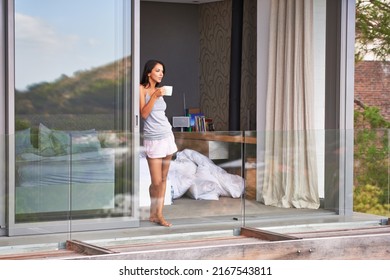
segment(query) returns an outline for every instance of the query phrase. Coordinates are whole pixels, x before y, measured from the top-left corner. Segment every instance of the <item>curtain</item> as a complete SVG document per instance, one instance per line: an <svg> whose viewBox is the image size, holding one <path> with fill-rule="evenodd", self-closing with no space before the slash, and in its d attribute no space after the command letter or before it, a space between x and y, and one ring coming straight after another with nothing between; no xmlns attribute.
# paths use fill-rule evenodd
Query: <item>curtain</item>
<svg viewBox="0 0 390 280"><path fill-rule="evenodd" d="M267 98L265 149L265 165L263 186L259 198L266 205L288 208L306 208L317 209L319 205L315 139L313 128L314 117L313 112L314 101L313 68L312 32L313 20L313 0L273 0L271 8L270 38Z"/></svg>

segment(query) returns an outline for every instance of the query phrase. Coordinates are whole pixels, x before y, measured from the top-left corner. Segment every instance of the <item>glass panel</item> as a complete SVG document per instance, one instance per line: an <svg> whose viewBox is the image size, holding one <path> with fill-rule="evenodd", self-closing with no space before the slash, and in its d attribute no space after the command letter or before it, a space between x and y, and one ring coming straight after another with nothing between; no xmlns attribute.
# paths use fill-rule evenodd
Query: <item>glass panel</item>
<svg viewBox="0 0 390 280"><path fill-rule="evenodd" d="M245 195L245 224L257 226L280 226L281 224L294 226L321 222L323 227L328 223L351 221L367 221L375 224L379 221L386 223L389 216L389 130L359 130L355 131L321 130L319 131L292 131L267 133L255 132L246 132L245 157L244 155L246 188ZM354 177L352 182L345 171L350 165L354 165ZM349 139L353 139L354 132L354 150L349 150ZM299 139L306 142L304 146L297 145ZM354 160L350 160L350 152L354 153ZM340 215L340 219L335 218L334 214ZM255 144L252 144L252 138L256 138Z"/></svg>
<svg viewBox="0 0 390 280"><path fill-rule="evenodd" d="M118 196L128 196L132 195L131 174L129 166L133 155L131 136L128 132L128 125L131 121L129 112L131 64L130 47L130 1L94 0L35 0L15 0L15 208L15 223L36 222L135 215L128 208L119 208L115 201Z"/></svg>
<svg viewBox="0 0 390 280"><path fill-rule="evenodd" d="M305 154L308 150L312 150L315 146L310 146L303 149L298 143L310 138L310 133L306 133L299 131L291 131L281 132L246 132L246 151L248 151L245 156L246 191L245 214L245 224L252 223L253 225L276 226L287 223L289 219L291 224L299 223L299 219L306 214L310 215L319 214L318 209L320 204L318 179L317 174L316 162L306 165L305 161L308 160ZM309 171L312 172L312 176L309 175ZM310 190L311 187L316 190Z"/></svg>
<svg viewBox="0 0 390 280"><path fill-rule="evenodd" d="M382 216L390 218L390 154L389 156L390 148L389 143L390 129L355 129L354 146L354 211L364 213Z"/></svg>
<svg viewBox="0 0 390 280"><path fill-rule="evenodd" d="M2 187L0 187L0 237L6 234L6 215L7 211L6 207L7 203L6 196L6 174L7 170L6 165L7 164L6 157L6 144L8 140L6 136L6 135L0 133L0 183Z"/></svg>
<svg viewBox="0 0 390 280"><path fill-rule="evenodd" d="M244 188L244 183L241 173L242 151L242 132L221 132L174 132L178 151L171 161L164 200L164 214L166 219L174 225L198 225L198 229L188 228L188 230L200 232L203 226L208 226L210 230L225 229L230 229L241 226L242 208L242 195ZM150 204L149 187L151 183L147 159L142 151L140 159L140 208L141 220L148 221ZM148 222L145 226L151 226Z"/></svg>

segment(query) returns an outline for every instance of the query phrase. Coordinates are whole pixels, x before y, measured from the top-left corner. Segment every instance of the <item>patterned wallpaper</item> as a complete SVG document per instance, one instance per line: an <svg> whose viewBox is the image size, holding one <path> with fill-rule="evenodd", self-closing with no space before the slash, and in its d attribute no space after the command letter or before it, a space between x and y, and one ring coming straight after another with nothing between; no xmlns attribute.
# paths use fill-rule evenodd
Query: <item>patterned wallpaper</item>
<svg viewBox="0 0 390 280"><path fill-rule="evenodd" d="M205 115L214 119L215 127L218 131L228 130L229 126L229 95L230 61L231 21L231 12L232 0L223 1L200 5L200 94L201 98L200 103L201 109ZM248 130L248 118L250 118L250 130L256 129L256 1L244 1L244 14L242 68L241 103L241 130Z"/></svg>
<svg viewBox="0 0 390 280"><path fill-rule="evenodd" d="M257 65L256 63L257 59L256 55L257 51L257 8L257 1L248 0L244 0L243 34L242 59L242 67L241 90L242 95L241 98L241 130L256 130L256 110L257 112L256 103L257 105L256 98L257 93L256 90L256 69Z"/></svg>

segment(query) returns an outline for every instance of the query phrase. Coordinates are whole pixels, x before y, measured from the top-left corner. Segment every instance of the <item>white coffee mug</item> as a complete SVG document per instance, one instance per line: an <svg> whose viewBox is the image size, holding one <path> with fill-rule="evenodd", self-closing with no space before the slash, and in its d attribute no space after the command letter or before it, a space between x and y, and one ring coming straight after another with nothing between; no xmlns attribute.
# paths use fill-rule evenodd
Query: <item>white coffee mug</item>
<svg viewBox="0 0 390 280"><path fill-rule="evenodd" d="M172 96L173 88L173 86L163 86L165 93L164 91L164 96Z"/></svg>

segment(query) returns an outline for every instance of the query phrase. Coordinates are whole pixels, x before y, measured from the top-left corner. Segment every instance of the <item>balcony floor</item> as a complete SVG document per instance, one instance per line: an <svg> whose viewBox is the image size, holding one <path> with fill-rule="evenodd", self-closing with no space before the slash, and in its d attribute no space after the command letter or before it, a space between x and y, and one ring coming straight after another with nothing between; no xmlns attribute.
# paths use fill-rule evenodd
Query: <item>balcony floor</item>
<svg viewBox="0 0 390 280"><path fill-rule="evenodd" d="M348 216L341 216L323 209L289 209L266 206L251 200L245 200L245 208L239 199L222 197L217 201L196 200L185 198L175 200L173 204L164 207L165 218L174 224L168 228L157 225L148 221L148 208L140 210L140 227L134 228L79 232L63 234L50 234L6 237L0 237L0 256L3 255L52 249L57 249L68 240L78 240L93 244L112 244L123 243L128 244L155 243L171 241L196 240L230 237L234 236L242 226L262 229L279 233L298 232L344 228L358 228L370 226L379 226L382 219L388 218L358 213ZM245 213L245 220L241 219Z"/></svg>

